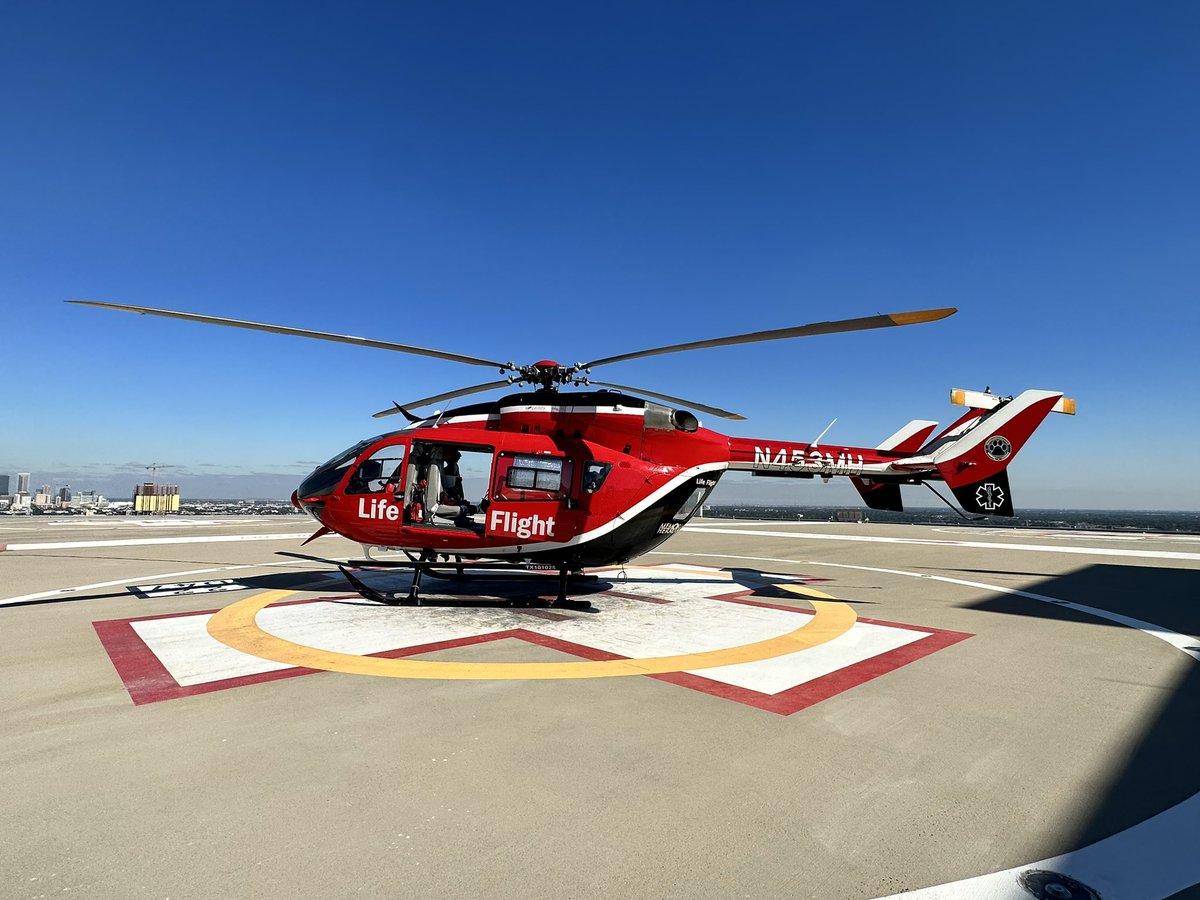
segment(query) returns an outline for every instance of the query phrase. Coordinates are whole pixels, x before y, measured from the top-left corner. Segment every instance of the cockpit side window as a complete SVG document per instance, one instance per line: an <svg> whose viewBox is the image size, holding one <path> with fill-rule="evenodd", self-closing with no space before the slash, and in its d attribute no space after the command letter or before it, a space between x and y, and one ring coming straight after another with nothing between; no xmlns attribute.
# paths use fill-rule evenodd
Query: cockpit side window
<svg viewBox="0 0 1200 900"><path fill-rule="evenodd" d="M406 447L402 444L393 444L379 449L360 464L351 477L346 488L346 494L360 494L381 493L390 485L399 485L401 477Z"/></svg>
<svg viewBox="0 0 1200 900"><path fill-rule="evenodd" d="M582 479L582 488L584 492L589 494L594 493L602 487L612 468L612 464L593 460L584 464Z"/></svg>

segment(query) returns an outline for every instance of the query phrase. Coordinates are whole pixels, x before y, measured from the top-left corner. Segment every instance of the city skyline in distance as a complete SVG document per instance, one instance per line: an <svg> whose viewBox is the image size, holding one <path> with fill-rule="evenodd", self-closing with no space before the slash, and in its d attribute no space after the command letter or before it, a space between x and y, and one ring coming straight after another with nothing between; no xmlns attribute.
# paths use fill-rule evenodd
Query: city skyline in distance
<svg viewBox="0 0 1200 900"><path fill-rule="evenodd" d="M155 483L166 485L179 485L181 494L187 499L261 499L286 500L301 480L313 467L285 472L250 469L227 471L212 471L216 466L180 466L170 470L162 466ZM93 491L111 500L128 501L138 485L151 483L151 475L138 463L92 464L75 467L62 465L39 470L33 466L31 486L50 485L55 496L63 486L75 493ZM12 491L0 493L16 493L16 477L11 476ZM5 476L0 473L0 485Z"/></svg>

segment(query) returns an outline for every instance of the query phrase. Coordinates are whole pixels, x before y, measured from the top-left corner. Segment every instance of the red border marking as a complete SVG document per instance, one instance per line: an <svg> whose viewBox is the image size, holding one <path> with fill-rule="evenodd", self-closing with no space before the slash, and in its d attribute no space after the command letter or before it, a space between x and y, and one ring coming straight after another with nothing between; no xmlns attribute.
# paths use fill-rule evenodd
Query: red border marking
<svg viewBox="0 0 1200 900"><path fill-rule="evenodd" d="M850 665L773 695L715 681L702 676L684 672L647 676L782 715L788 716L968 638L972 634L907 626L910 630L929 631L930 636ZM872 621L873 624L895 627L896 623Z"/></svg>
<svg viewBox="0 0 1200 900"><path fill-rule="evenodd" d="M92 623L99 637L135 705L141 705L217 691L249 684L262 683L316 672L321 670L296 668L220 680L192 686L179 685L132 627L132 622L144 619L127 619Z"/></svg>
<svg viewBox="0 0 1200 900"><path fill-rule="evenodd" d="M790 715L973 636L967 633L860 617L859 622L926 633L927 637L850 665L777 694L766 694L684 672L652 675L648 677L785 716ZM297 667L186 686L179 685L132 627L134 622L213 614L217 609L146 616L92 623L135 706L316 673L324 670ZM519 628L367 654L378 658L401 658L514 638L589 660L619 660L627 657ZM707 598L809 616L813 611L747 599L755 590L750 589ZM273 603L271 608L358 598L356 594Z"/></svg>

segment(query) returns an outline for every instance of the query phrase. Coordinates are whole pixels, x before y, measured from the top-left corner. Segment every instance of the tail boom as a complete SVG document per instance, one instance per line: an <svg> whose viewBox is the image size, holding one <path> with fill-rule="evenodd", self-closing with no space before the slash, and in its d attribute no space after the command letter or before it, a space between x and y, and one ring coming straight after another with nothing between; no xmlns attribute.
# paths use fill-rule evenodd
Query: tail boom
<svg viewBox="0 0 1200 900"><path fill-rule="evenodd" d="M828 479L835 476L849 477L870 509L903 511L899 485L944 480L966 511L1009 517L1015 514L1006 469L1050 411L1074 413L1074 404L1059 392L1028 390L1017 396L1003 398L979 393L988 403L973 403L967 413L927 444L919 446L936 428L936 422L914 420L876 448L737 438L729 438L730 469L748 471L757 476Z"/></svg>

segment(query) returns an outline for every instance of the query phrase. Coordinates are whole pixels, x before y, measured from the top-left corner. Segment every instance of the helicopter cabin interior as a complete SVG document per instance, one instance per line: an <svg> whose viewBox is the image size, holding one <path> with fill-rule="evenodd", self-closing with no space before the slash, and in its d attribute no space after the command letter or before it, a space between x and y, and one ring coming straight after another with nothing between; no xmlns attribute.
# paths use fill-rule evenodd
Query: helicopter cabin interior
<svg viewBox="0 0 1200 900"><path fill-rule="evenodd" d="M386 445L361 462L346 484L347 495L387 493L403 499L403 524L410 526L462 529L481 534L485 531L487 510L492 502L557 502L573 509L577 504L572 492L575 481L576 461L566 456L496 451L492 446L420 440ZM590 460L583 464L578 489L588 495L600 489L612 467L609 463Z"/></svg>

